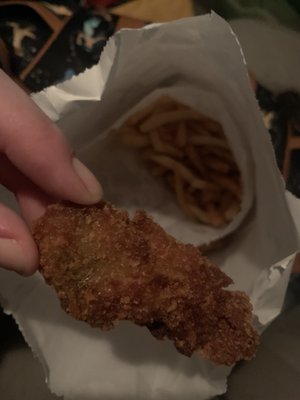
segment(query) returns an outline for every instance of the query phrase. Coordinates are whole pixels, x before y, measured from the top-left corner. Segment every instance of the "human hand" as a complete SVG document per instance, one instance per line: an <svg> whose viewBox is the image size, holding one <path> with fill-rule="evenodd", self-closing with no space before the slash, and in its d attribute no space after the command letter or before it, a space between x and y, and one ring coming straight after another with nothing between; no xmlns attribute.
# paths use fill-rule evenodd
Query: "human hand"
<svg viewBox="0 0 300 400"><path fill-rule="evenodd" d="M39 109L34 103L4 72L0 70L0 183L14 193L18 202L23 219L18 216L11 210L0 203L0 266L16 271L24 275L30 275L37 269L39 261L38 251L28 227L32 222L44 212L46 206L53 201L61 199L70 201L80 204L93 204L101 199L101 187L94 175L74 156L62 133Z"/></svg>

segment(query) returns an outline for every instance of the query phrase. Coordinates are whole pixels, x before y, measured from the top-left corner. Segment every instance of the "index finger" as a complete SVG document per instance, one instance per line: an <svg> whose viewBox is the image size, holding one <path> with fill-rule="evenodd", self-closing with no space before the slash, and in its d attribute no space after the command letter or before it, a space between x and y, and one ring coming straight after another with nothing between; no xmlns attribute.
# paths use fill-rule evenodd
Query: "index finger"
<svg viewBox="0 0 300 400"><path fill-rule="evenodd" d="M101 199L101 187L94 175L77 159L73 155L72 151L62 133L18 86L6 76L4 72L0 70L0 101L1 105L0 116L0 149L20 171L46 192L56 198L60 198L82 204L91 204Z"/></svg>

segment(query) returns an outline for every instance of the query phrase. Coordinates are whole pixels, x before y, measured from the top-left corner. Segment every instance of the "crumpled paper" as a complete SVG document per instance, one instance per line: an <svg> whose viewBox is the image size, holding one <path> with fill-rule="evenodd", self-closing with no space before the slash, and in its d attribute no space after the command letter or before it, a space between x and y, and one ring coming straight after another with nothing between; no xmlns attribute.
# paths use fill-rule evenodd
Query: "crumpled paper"
<svg viewBox="0 0 300 400"><path fill-rule="evenodd" d="M280 311L298 243L298 236L293 223L285 196L284 186L277 169L270 140L265 128L248 79L246 67L236 38L225 21L213 14L134 31L126 30L119 33L110 41L98 65L66 83L50 88L34 97L43 110L60 125L78 154L101 180L108 200L113 200L116 204L133 208L144 205L161 225L186 242L196 241L195 233L187 231L181 236L181 221L161 211L160 206L166 199L158 201L161 192L158 186L148 186L146 169L142 165L138 171L125 161L129 159L107 133L110 127L122 116L157 88L181 86L197 88L207 92L207 103L216 98L216 115L228 115L235 128L244 138L242 142L253 165L255 201L233 240L213 258L235 281L234 287L249 294L254 307L257 328L261 331L277 316ZM102 332L72 318L63 312L52 288L48 287L38 273L31 278L25 279L7 271L0 270L0 297L7 312L12 313L30 346L43 365L51 391L68 399L82 400L137 399L206 399L226 391L226 377L230 372L230 368L215 365L195 355L190 359L178 354L170 343L156 341L146 329L122 321L112 332ZM149 189L157 195L150 197L150 203L142 203L149 195ZM9 195L6 203L12 204ZM124 178L127 184L122 186Z"/></svg>

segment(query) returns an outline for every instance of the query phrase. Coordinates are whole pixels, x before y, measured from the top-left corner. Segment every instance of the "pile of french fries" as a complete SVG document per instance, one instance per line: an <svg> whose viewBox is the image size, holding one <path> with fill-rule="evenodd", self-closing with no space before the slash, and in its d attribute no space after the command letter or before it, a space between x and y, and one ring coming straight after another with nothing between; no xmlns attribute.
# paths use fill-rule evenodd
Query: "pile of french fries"
<svg viewBox="0 0 300 400"><path fill-rule="evenodd" d="M151 173L157 177L161 177L174 190L179 206L190 216L205 224L215 227L224 227L240 212L242 189L240 172L223 131L222 127L219 123L184 105L167 96L163 96L154 103L131 116L117 130L125 143L140 150L142 155L149 165Z"/></svg>

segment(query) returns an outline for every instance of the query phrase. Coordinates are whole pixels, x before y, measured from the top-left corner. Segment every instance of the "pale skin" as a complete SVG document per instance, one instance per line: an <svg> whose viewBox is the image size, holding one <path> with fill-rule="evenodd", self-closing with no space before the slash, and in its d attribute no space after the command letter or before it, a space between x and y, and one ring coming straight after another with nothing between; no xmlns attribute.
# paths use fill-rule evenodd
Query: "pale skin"
<svg viewBox="0 0 300 400"><path fill-rule="evenodd" d="M17 272L25 276L33 274L37 270L39 263L39 256L37 248L30 232L30 227L36 218L43 214L48 203L58 200L66 200L81 204L93 204L101 199L102 192L100 184L92 173L76 158L61 131L40 110L35 104L4 72L0 70L0 183L15 194L20 210L20 217L0 202L0 266Z"/></svg>

